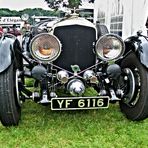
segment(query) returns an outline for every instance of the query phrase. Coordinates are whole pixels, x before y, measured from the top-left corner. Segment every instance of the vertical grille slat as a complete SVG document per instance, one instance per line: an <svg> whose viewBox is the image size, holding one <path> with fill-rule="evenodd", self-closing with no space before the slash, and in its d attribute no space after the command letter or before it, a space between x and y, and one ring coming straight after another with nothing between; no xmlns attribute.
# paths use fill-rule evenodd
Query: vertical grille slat
<svg viewBox="0 0 148 148"><path fill-rule="evenodd" d="M95 62L95 55L93 52L93 44L95 41L96 36L95 35L95 29L90 27L77 25L73 25L69 26L62 26L55 28L54 32L54 36L55 34L61 42L62 46L62 52L58 59L55 62L54 60L54 64L63 68L67 70L71 71L71 65L79 65L80 69L83 70L88 67L93 65Z"/></svg>

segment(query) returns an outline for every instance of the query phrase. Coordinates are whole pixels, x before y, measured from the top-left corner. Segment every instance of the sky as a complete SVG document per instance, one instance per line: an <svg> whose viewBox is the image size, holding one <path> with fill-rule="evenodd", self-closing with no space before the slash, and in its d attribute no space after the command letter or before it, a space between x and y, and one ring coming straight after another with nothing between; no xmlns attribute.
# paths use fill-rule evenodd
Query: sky
<svg viewBox="0 0 148 148"><path fill-rule="evenodd" d="M48 10L49 10L49 9L46 2L43 1L45 0L0 0L0 8L9 8L11 10L22 10L26 8L42 8Z"/></svg>

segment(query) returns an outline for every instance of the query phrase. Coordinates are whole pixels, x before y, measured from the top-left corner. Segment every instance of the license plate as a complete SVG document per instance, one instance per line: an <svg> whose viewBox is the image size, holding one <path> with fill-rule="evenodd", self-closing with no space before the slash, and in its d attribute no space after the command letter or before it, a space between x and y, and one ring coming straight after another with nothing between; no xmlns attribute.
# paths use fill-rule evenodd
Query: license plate
<svg viewBox="0 0 148 148"><path fill-rule="evenodd" d="M109 104L109 97L107 96L100 96L98 97L77 97L61 98L52 98L51 101L51 110L75 110L90 109L107 108L108 108Z"/></svg>

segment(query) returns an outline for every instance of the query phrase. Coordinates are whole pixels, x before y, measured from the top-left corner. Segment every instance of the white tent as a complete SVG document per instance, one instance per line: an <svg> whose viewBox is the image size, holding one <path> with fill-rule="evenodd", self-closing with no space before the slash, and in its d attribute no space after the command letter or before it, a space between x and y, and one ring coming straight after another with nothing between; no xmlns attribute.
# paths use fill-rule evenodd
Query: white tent
<svg viewBox="0 0 148 148"><path fill-rule="evenodd" d="M125 38L129 36L134 34L139 30L143 30L143 33L146 34L146 29L145 25L148 15L148 0L102 0L97 0L95 1L94 18L94 22L96 22L98 20L100 13L104 14L104 25L105 23L110 30L111 26L111 18L114 16L122 16L122 37ZM117 22L117 24L119 23L121 22Z"/></svg>

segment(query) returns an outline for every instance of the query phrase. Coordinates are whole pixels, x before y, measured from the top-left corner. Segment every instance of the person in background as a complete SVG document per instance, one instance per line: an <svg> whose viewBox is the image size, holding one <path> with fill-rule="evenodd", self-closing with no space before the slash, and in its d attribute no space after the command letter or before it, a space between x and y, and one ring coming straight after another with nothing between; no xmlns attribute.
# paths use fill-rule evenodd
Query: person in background
<svg viewBox="0 0 148 148"><path fill-rule="evenodd" d="M3 33L3 29L1 25L0 28L0 37Z"/></svg>
<svg viewBox="0 0 148 148"><path fill-rule="evenodd" d="M12 29L9 29L11 30L7 32L14 35L14 36L18 36L21 35L20 31L17 30L16 25L17 24L13 24Z"/></svg>

